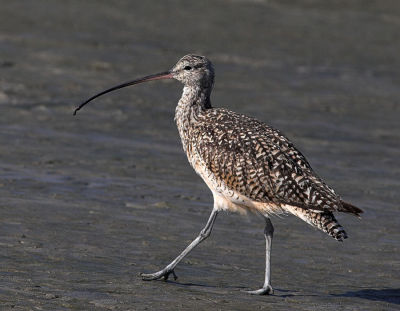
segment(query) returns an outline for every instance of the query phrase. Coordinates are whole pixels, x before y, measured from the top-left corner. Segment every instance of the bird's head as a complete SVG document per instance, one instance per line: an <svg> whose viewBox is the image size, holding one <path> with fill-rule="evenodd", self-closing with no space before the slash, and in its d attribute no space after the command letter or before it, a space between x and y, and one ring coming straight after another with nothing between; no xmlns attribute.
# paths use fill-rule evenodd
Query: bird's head
<svg viewBox="0 0 400 311"><path fill-rule="evenodd" d="M188 86L199 86L205 88L212 87L214 80L214 70L212 64L206 57L192 54L188 54L179 60L175 66L171 70L172 76L177 80Z"/></svg>
<svg viewBox="0 0 400 311"><path fill-rule="evenodd" d="M202 88L211 88L214 80L214 72L212 64L206 57L190 54L188 54L179 60L175 66L171 70L151 75L115 86L99 93L93 96L84 102L74 110L74 115L85 105L94 99L112 91L125 87L154 80L165 79L175 79L181 82L186 86L198 86Z"/></svg>

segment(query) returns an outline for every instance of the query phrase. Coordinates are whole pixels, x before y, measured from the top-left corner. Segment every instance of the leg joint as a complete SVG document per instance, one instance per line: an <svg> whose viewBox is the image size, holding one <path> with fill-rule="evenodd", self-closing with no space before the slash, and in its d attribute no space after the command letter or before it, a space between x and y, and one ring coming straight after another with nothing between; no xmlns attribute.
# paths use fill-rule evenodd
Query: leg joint
<svg viewBox="0 0 400 311"><path fill-rule="evenodd" d="M211 230L205 230L203 229L200 233L199 235L201 239L202 240L203 240L209 237L211 233Z"/></svg>

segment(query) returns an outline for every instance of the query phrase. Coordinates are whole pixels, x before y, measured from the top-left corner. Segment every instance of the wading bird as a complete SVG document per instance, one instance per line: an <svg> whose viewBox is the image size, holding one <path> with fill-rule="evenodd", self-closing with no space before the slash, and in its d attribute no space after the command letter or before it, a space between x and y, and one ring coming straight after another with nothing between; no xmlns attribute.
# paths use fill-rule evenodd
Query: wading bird
<svg viewBox="0 0 400 311"><path fill-rule="evenodd" d="M262 215L265 221L266 259L264 284L262 288L248 293L255 294L273 294L270 278L270 260L271 246L274 229L269 215L284 213L291 213L339 241L348 237L342 226L336 221L333 212L342 212L360 216L362 210L342 200L313 170L305 158L281 132L256 119L221 108L213 108L210 99L214 81L214 70L210 61L202 56L190 54L180 59L171 70L128 82L108 89L90 98L75 109L74 114L93 99L112 91L135 84L160 79L176 79L184 84L183 93L176 108L175 119L184 150L191 165L212 191L214 202L211 214L205 226L200 233L184 251L162 270L149 274L140 274L143 280L167 279L171 273L176 279L174 268L190 251L209 236L219 211L223 210L234 211L251 211Z"/></svg>

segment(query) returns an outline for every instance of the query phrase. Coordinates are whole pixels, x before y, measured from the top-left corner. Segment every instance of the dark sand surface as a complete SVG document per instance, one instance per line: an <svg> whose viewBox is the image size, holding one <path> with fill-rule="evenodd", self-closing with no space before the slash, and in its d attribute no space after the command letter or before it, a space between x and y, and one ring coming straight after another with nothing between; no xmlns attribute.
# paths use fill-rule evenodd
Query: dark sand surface
<svg viewBox="0 0 400 311"><path fill-rule="evenodd" d="M0 1L0 310L400 310L399 192L400 180L400 1L329 1L242 1ZM212 206L212 194L190 167L182 151L173 119L175 106L182 88L178 82L163 81L144 84L109 95L87 106L75 117L71 116L74 106L95 92L133 78L169 69L182 56L190 52L206 55L214 62L217 76L213 104L255 116L284 132L307 157L314 168L342 197L365 210L362 221L346 215L337 216L351 238L341 244L292 216L273 219L275 233L272 256L272 281L276 295L258 297L247 295L241 290L258 288L263 283L264 259L263 221L254 215L220 214L212 235L177 267L178 282L144 282L137 276L141 272L151 272L164 266L194 238L206 222Z"/></svg>

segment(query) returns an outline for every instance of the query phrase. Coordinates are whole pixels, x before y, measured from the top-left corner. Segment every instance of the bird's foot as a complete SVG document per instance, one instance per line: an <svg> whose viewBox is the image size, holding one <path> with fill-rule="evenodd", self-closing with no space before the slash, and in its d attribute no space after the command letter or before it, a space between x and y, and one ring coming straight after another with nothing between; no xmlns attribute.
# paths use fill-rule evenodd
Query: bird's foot
<svg viewBox="0 0 400 311"><path fill-rule="evenodd" d="M274 291L271 285L267 285L260 289L252 291L245 291L248 293L254 295L271 295L275 292Z"/></svg>
<svg viewBox="0 0 400 311"><path fill-rule="evenodd" d="M162 278L163 278L164 281L167 281L171 273L173 276L175 281L178 278L174 271L174 269L170 270L168 269L164 269L157 272L149 274L141 273L140 275L142 279L142 280L147 281L156 280Z"/></svg>

